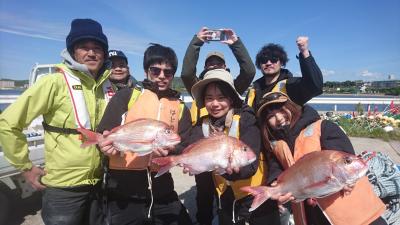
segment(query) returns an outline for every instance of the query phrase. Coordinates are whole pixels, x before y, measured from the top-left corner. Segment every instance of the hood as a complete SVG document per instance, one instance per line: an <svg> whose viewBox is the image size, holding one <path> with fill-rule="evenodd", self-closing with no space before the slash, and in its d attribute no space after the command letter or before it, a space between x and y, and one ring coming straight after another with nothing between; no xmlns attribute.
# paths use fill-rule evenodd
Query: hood
<svg viewBox="0 0 400 225"><path fill-rule="evenodd" d="M291 134L297 137L300 132L310 124L320 119L320 117L318 113L315 109L308 105L304 105L302 111L303 111L302 114L297 122L291 130Z"/></svg>
<svg viewBox="0 0 400 225"><path fill-rule="evenodd" d="M74 60L66 48L60 54L63 59L65 65L70 69L79 71L88 75L92 77L93 76L89 70L86 65L82 64L79 63ZM106 69L104 68L108 68L111 66L109 60L106 60L102 68L99 72L99 74L103 74L101 73ZM95 78L95 75L94 76Z"/></svg>
<svg viewBox="0 0 400 225"><path fill-rule="evenodd" d="M271 91L272 89L276 84L278 82L282 80L292 78L293 76L293 74L287 69L281 69L280 74L276 82L275 81L273 85L268 85L268 89L264 94ZM254 87L258 88L259 89L263 90L267 89L267 85L265 84L265 80L263 75L253 83Z"/></svg>

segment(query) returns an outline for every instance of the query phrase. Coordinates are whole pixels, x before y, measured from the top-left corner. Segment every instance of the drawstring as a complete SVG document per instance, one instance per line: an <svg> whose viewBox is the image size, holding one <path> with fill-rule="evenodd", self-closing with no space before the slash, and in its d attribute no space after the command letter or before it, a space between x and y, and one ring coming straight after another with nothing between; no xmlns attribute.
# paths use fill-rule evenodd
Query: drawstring
<svg viewBox="0 0 400 225"><path fill-rule="evenodd" d="M235 204L237 200L236 199L233 201L232 212L232 221L235 225L236 222L235 217Z"/></svg>
<svg viewBox="0 0 400 225"><path fill-rule="evenodd" d="M148 213L148 218L152 217L151 216L151 211L153 204L153 200L152 185L151 173L147 167L146 169L148 180L148 189L150 192L151 197L151 201Z"/></svg>

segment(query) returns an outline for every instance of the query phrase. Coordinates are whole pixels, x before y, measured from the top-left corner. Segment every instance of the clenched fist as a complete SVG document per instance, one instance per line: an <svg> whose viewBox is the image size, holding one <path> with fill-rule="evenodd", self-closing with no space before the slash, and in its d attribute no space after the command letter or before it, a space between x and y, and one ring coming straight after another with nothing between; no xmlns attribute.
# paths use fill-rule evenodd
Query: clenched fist
<svg viewBox="0 0 400 225"><path fill-rule="evenodd" d="M310 55L308 47L308 39L310 39L306 36L299 36L296 41L296 43L301 54L302 53L304 57L305 58L306 58Z"/></svg>

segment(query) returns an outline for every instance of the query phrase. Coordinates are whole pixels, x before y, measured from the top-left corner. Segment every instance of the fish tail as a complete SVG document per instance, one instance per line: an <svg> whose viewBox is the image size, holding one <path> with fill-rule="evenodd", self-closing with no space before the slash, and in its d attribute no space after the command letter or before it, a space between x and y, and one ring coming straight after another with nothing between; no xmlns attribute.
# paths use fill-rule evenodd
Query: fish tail
<svg viewBox="0 0 400 225"><path fill-rule="evenodd" d="M252 186L246 186L239 189L243 190L241 191L247 192L254 196L254 200L253 201L250 210L249 208L249 212L253 211L256 209L271 197L270 193L268 192L268 188L264 186L250 187Z"/></svg>
<svg viewBox="0 0 400 225"><path fill-rule="evenodd" d="M82 148L92 145L97 144L98 142L98 136L100 135L90 130L82 128L77 128L78 132L85 136L86 140L81 145Z"/></svg>
<svg viewBox="0 0 400 225"><path fill-rule="evenodd" d="M174 157L158 157L160 158L156 158L152 159L152 162L162 167L160 168L159 168L158 172L155 177L158 177L169 171L171 168L175 166L175 164L173 158Z"/></svg>

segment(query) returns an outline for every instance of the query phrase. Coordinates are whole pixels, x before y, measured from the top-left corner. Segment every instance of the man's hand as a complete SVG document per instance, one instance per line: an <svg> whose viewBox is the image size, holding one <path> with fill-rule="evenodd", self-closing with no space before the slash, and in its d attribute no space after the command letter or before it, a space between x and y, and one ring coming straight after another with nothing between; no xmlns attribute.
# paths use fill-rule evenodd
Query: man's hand
<svg viewBox="0 0 400 225"><path fill-rule="evenodd" d="M237 41L238 39L237 35L236 34L233 29L223 29L225 33L226 37L226 40L221 41L221 42L226 44L231 45Z"/></svg>
<svg viewBox="0 0 400 225"><path fill-rule="evenodd" d="M273 199L277 201L279 207L280 206L281 206L286 203L290 201L294 201L295 199L292 194L293 193L289 192L284 195L275 196L271 196L271 199ZM277 186L277 182L275 180L272 184L271 182L271 187L273 187ZM281 210L281 207L280 208Z"/></svg>
<svg viewBox="0 0 400 225"><path fill-rule="evenodd" d="M160 148L154 148L152 154L153 152L153 157L163 157L168 155L169 151L168 149Z"/></svg>
<svg viewBox="0 0 400 225"><path fill-rule="evenodd" d="M343 196L350 195L352 190L353 190L354 186L355 185L346 185L342 190L342 194Z"/></svg>
<svg viewBox="0 0 400 225"><path fill-rule="evenodd" d="M104 138L103 139L99 141L98 145L100 149L100 151L104 153L105 155L110 156L115 155L119 153L118 149L113 146L113 142L109 140L104 140ZM105 137L109 135L112 132L106 131L103 132L103 137Z"/></svg>
<svg viewBox="0 0 400 225"><path fill-rule="evenodd" d="M32 166L31 170L23 172L22 173L23 176L28 183L36 190L42 190L46 188L40 181L41 177L45 175L46 174L44 170L38 167L34 166Z"/></svg>
<svg viewBox="0 0 400 225"><path fill-rule="evenodd" d="M197 32L197 37L202 41L204 42L208 42L208 40L211 36L208 31L208 28L206 27L202 27L198 33Z"/></svg>
<svg viewBox="0 0 400 225"><path fill-rule="evenodd" d="M308 37L306 36L299 36L296 41L296 43L300 52L304 57L305 58L309 57L310 55L310 53L308 47Z"/></svg>

